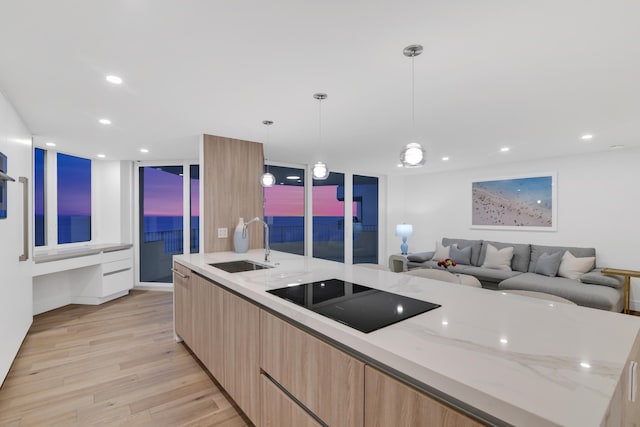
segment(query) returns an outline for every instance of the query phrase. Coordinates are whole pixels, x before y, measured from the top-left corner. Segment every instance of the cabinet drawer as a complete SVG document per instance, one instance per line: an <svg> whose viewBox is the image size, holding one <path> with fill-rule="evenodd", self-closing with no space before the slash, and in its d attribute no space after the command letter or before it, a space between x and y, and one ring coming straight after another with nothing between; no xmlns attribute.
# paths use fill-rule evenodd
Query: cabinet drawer
<svg viewBox="0 0 640 427"><path fill-rule="evenodd" d="M104 252L102 255L102 262L105 263L124 259L128 259L133 260L133 252L131 248L128 249L110 252Z"/></svg>
<svg viewBox="0 0 640 427"><path fill-rule="evenodd" d="M117 272L121 270L130 269L134 266L131 259L126 259L105 263L102 264L102 271L105 276L111 274L109 273Z"/></svg>
<svg viewBox="0 0 640 427"><path fill-rule="evenodd" d="M420 392L367 365L365 371L366 375L365 408L365 422L368 427L384 427L388 426L401 427L426 427L435 426L458 427L481 427L482 424Z"/></svg>
<svg viewBox="0 0 640 427"><path fill-rule="evenodd" d="M261 407L262 425L266 427L321 427L321 425L295 402L283 392L265 376L261 374Z"/></svg>
<svg viewBox="0 0 640 427"><path fill-rule="evenodd" d="M133 288L133 269L129 268L128 269L108 274L103 276L102 285L102 295L103 297L107 296L126 290Z"/></svg>
<svg viewBox="0 0 640 427"><path fill-rule="evenodd" d="M331 426L362 426L364 409L364 364L356 359L284 321L262 310L261 317L261 366L264 371L325 423Z"/></svg>

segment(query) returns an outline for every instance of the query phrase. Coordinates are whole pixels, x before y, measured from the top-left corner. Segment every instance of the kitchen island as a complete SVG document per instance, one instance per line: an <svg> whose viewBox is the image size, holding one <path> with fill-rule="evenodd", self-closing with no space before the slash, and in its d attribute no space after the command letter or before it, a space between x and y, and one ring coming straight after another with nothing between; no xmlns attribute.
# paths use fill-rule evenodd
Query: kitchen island
<svg viewBox="0 0 640 427"><path fill-rule="evenodd" d="M640 398L630 401L630 392L637 387L637 374L631 382L631 366L640 360L640 318L477 288L453 285L432 280L272 251L270 263L263 263L264 251L255 249L246 254L226 252L175 256L175 330L254 423L267 426L279 412L287 412L297 425L384 425L385 413L394 409L389 400L400 398L402 418L415 406L417 414L430 404L439 415L433 425L602 426L632 425L640 420ZM441 305L441 307L366 334L273 295L268 290L334 278ZM208 264L248 259L274 268L229 274ZM398 418L394 425L422 422L424 414L411 421Z"/></svg>

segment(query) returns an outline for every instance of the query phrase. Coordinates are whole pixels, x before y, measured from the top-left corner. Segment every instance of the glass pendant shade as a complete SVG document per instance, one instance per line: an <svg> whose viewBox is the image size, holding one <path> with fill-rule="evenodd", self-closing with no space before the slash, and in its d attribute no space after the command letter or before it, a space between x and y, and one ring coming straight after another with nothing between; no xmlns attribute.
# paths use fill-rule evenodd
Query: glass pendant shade
<svg viewBox="0 0 640 427"><path fill-rule="evenodd" d="M321 162L317 162L313 167L312 171L313 175L313 178L317 180L322 180L327 179L329 175L329 171L325 163Z"/></svg>
<svg viewBox="0 0 640 427"><path fill-rule="evenodd" d="M402 151L400 157L401 162L404 167L409 168L422 167L426 162L426 158L425 151L422 146L418 143L413 142L407 144Z"/></svg>
<svg viewBox="0 0 640 427"><path fill-rule="evenodd" d="M270 187L274 185L276 181L275 176L269 172L265 172L261 177L261 185L264 187Z"/></svg>

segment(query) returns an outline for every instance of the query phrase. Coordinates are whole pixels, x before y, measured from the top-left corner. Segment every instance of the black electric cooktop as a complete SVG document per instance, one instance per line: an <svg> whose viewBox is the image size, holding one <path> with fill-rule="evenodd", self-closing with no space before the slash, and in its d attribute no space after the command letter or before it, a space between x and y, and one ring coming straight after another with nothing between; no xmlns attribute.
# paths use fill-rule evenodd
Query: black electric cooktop
<svg viewBox="0 0 640 427"><path fill-rule="evenodd" d="M387 292L337 279L325 280L266 291L270 293L363 332L368 333L439 307L440 305Z"/></svg>

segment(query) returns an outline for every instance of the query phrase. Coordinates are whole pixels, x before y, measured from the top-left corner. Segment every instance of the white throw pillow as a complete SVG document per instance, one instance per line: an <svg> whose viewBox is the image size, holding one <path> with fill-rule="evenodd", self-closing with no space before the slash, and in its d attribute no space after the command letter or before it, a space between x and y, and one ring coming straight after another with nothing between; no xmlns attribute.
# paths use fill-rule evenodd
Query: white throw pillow
<svg viewBox="0 0 640 427"><path fill-rule="evenodd" d="M576 257L568 251L564 252L558 272L558 276L559 276L574 280L579 280L582 275L593 269L595 262L595 257Z"/></svg>
<svg viewBox="0 0 640 427"><path fill-rule="evenodd" d="M506 247L499 250L491 244L488 244L484 261L481 267L492 269L496 269L500 270L511 271L511 262L513 255L514 247Z"/></svg>
<svg viewBox="0 0 640 427"><path fill-rule="evenodd" d="M450 258L450 246L443 246L440 242L436 242L436 249L435 253L432 258L432 260L437 261L442 261L448 258Z"/></svg>

